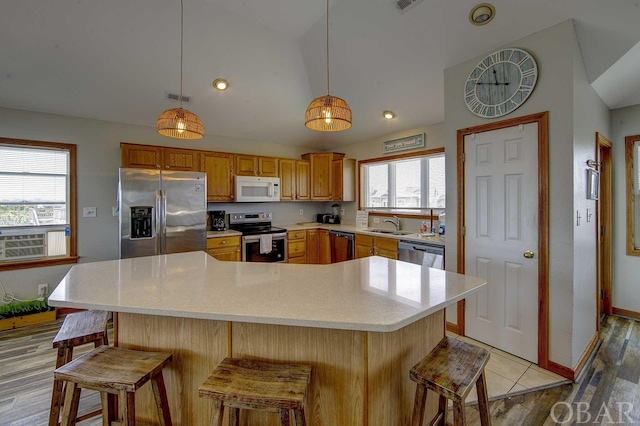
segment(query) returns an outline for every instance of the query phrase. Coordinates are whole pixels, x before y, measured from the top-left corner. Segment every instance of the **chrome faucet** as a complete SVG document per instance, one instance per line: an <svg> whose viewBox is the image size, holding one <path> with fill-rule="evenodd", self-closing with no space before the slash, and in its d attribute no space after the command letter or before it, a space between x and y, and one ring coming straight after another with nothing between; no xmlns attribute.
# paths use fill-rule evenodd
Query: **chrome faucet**
<svg viewBox="0 0 640 426"><path fill-rule="evenodd" d="M385 219L383 222L383 223L387 223L388 222L393 224L398 232L400 229L400 218L394 215L393 218L395 218L395 220L391 219Z"/></svg>

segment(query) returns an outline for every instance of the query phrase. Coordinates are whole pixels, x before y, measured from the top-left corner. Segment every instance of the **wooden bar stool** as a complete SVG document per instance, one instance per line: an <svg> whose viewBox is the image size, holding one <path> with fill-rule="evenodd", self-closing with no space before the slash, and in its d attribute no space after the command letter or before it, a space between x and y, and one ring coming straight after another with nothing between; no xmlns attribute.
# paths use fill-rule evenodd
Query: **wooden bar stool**
<svg viewBox="0 0 640 426"><path fill-rule="evenodd" d="M106 328L109 317L109 312L105 311L90 310L70 314L66 316L60 329L53 341L53 348L57 348L56 369L72 360L73 356L73 351L76 346L93 343L96 348L102 345L108 345L108 336ZM49 426L57 426L61 406L63 402L63 383L59 380L54 380L49 421ZM81 421L100 414L102 410L96 410L79 417L77 421Z"/></svg>
<svg viewBox="0 0 640 426"><path fill-rule="evenodd" d="M54 379L66 382L67 386L61 425L75 425L81 388L91 389L101 392L103 424L109 426L115 400L112 396L117 396L120 417L119 421L121 426L135 426L135 392L151 379L156 404L161 426L172 426L162 370L172 359L172 354L131 350L106 346L102 346L54 370Z"/></svg>
<svg viewBox="0 0 640 426"><path fill-rule="evenodd" d="M490 419L484 369L490 357L489 351L446 336L439 343L428 355L411 369L410 374L411 380L417 383L412 420L412 426L422 426L425 407L427 390L434 391L439 394L439 407L437 415L431 420L430 425L445 425L447 413L447 398L453 401L454 426L465 426L464 401L475 383L477 390L481 426L490 426Z"/></svg>
<svg viewBox="0 0 640 426"><path fill-rule="evenodd" d="M229 425L234 426L239 425L240 409L273 412L280 413L281 425L286 426L290 425L290 411L293 411L296 426L306 426L306 421L304 411L304 406L308 385L310 381L312 367L304 364L277 364L244 359L225 358L212 374L199 388L199 397L210 398L215 401L210 423L211 426L222 426L224 406L229 407Z"/></svg>

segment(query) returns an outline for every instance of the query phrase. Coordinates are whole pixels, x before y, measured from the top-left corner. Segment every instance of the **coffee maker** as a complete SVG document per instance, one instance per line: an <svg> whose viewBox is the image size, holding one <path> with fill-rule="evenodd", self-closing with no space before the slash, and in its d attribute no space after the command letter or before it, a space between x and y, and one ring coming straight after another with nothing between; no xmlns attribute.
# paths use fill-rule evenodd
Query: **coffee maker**
<svg viewBox="0 0 640 426"><path fill-rule="evenodd" d="M226 216L225 211L209 211L211 222L211 231L226 231Z"/></svg>

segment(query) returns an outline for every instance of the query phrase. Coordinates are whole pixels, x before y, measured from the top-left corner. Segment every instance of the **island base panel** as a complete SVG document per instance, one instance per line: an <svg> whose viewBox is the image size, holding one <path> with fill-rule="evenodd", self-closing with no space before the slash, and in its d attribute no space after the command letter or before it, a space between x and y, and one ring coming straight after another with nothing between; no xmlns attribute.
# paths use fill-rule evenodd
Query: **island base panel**
<svg viewBox="0 0 640 426"><path fill-rule="evenodd" d="M313 375L309 390L306 408L307 424L311 426L353 425L397 426L409 424L416 386L409 378L409 369L430 352L444 335L444 313L440 311L397 331L386 333L244 323L118 313L117 337L119 346L134 349L172 352L174 356L173 362L164 372L173 423L178 426L208 424L212 406L211 401L199 398L197 390L224 357L250 358L276 362L301 362L313 365ZM155 407L150 389L143 389L135 395L138 420L152 423L157 421ZM279 416L265 413L242 413L241 425L280 425ZM430 396L426 416L436 415L437 407L436 397Z"/></svg>
<svg viewBox="0 0 640 426"><path fill-rule="evenodd" d="M117 331L117 342L120 347L131 349L166 352L173 353L173 361L163 370L172 421L175 426L200 425L209 425L212 402L198 397L198 388L222 360L229 355L229 323L225 321L218 321L147 315L118 313ZM145 386L136 393L136 417L139 422L158 424L157 411L150 386Z"/></svg>

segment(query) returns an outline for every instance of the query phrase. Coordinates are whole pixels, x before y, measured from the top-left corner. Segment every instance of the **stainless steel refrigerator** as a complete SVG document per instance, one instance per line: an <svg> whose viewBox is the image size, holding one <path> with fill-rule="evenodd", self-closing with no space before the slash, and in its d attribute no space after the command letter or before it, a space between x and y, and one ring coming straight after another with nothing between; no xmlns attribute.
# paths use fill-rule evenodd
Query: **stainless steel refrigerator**
<svg viewBox="0 0 640 426"><path fill-rule="evenodd" d="M198 172L170 171L128 168L120 168L119 175L118 203L119 207L119 251L121 259L126 258L202 250L206 250L206 173Z"/></svg>

